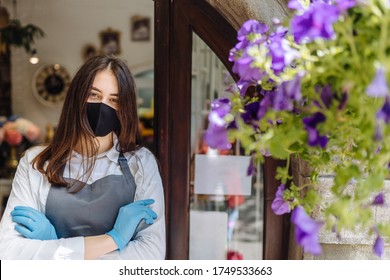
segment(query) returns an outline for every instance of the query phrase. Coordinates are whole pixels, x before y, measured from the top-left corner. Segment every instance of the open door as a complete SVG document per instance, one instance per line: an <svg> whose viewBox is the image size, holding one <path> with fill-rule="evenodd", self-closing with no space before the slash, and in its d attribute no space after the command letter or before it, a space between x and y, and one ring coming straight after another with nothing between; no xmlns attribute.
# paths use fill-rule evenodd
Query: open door
<svg viewBox="0 0 390 280"><path fill-rule="evenodd" d="M199 153L196 129L194 131L194 112L208 107L194 108L194 69L193 65L194 41L203 42L212 52L234 81L238 78L231 71L231 65L228 59L229 50L235 45L237 32L221 14L206 0L155 0L155 131L156 155L160 162L166 202L167 244L167 259L190 259L190 247L190 217L195 218L190 213L196 206L193 201L198 199L193 190L193 177L194 155ZM271 209L271 205L279 182L274 179L277 166L285 163L268 158L261 169L261 183L257 177L257 185L261 184L261 193L253 192L250 201L256 205L255 215L261 214L261 231L255 231L262 235L257 237L261 242L261 246L255 247L260 251L248 258L279 259L287 259L288 253L289 229L288 217L274 215ZM222 220L226 216L229 222L229 213L226 209L218 212L226 212L228 216L220 215ZM215 219L220 214L216 213L211 219ZM257 186L255 181L252 186Z"/></svg>

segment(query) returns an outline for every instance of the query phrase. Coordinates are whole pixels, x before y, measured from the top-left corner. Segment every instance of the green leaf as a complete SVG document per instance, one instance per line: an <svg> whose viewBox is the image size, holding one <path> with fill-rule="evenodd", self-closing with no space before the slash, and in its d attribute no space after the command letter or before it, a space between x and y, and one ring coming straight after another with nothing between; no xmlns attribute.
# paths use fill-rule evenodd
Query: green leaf
<svg viewBox="0 0 390 280"><path fill-rule="evenodd" d="M332 191L336 194L341 194L344 190L346 186L350 183L351 179L356 179L360 177L361 173L358 166L354 164L352 164L346 167L341 166L336 169L336 173L335 177L334 182L335 183L332 189Z"/></svg>

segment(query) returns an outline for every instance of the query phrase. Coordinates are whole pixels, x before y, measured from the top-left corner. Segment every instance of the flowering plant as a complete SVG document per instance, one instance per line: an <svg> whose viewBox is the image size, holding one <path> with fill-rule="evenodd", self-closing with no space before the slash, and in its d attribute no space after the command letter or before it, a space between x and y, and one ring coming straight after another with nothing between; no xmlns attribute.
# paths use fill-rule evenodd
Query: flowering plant
<svg viewBox="0 0 390 280"><path fill-rule="evenodd" d="M343 230L366 229L375 236L374 253L379 256L384 256L384 239L390 237L390 224L375 222L372 206L385 207L384 182L389 173L390 151L390 95L387 82L390 76L390 0L290 0L288 6L292 11L291 16L283 22L275 19L273 28L253 20L246 21L238 32L238 44L231 50L229 59L233 62L233 70L240 78L229 99L213 100L205 140L212 148L229 149L233 140L238 140L245 152L252 158L247 174L255 173L254 164L263 161L265 156L271 155L275 158L286 160L286 167L277 169L277 177L281 182L272 205L273 211L279 215L292 212L291 220L295 227L296 240L306 252L314 255L321 254L321 246L319 242L319 231L324 228L331 230L339 237ZM311 168L311 175L307 184L297 186L293 183L289 168L293 157L305 160ZM319 174L333 174L331 191L333 199L325 199L318 185ZM313 219L313 212L321 213Z"/></svg>
<svg viewBox="0 0 390 280"><path fill-rule="evenodd" d="M0 119L0 146L4 140L8 145L13 146L19 146L22 142L24 137L32 144L39 142L41 135L41 131L39 127L27 119L16 116L12 116L8 119L3 119L5 120Z"/></svg>
<svg viewBox="0 0 390 280"><path fill-rule="evenodd" d="M14 129L10 130L6 130L4 133L4 141L5 141L11 146L16 146L20 145L23 139L23 138L22 134L18 131Z"/></svg>

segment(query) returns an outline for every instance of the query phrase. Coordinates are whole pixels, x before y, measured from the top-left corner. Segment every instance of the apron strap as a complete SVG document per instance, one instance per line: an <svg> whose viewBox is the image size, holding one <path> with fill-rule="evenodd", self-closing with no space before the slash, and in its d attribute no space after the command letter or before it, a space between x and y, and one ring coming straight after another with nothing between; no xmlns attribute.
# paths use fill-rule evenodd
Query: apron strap
<svg viewBox="0 0 390 280"><path fill-rule="evenodd" d="M134 201L136 186L134 178L129 168L127 160L121 151L120 154L118 158L118 162L121 168L123 174L127 183L130 188L131 192L131 201Z"/></svg>

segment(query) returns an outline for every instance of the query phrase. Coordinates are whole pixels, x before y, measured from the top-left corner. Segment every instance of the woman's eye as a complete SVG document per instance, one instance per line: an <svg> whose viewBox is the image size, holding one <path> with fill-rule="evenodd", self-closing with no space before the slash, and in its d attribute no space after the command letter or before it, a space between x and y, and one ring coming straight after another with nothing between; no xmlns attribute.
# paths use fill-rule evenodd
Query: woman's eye
<svg viewBox="0 0 390 280"><path fill-rule="evenodd" d="M97 93L90 93L89 97L90 96L92 98L98 98L99 97Z"/></svg>
<svg viewBox="0 0 390 280"><path fill-rule="evenodd" d="M109 100L113 103L118 103L118 99L116 98L114 98Z"/></svg>

